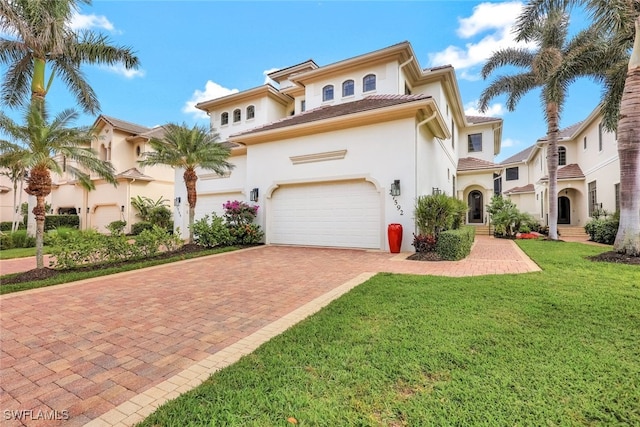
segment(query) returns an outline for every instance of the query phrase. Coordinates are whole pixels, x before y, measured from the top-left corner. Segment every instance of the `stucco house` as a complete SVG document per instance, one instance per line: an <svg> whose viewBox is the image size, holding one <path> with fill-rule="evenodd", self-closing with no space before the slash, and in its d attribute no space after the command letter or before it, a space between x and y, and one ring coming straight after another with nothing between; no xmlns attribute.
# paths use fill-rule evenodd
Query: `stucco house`
<svg viewBox="0 0 640 427"><path fill-rule="evenodd" d="M502 119L465 116L454 70L451 66L422 69L409 42L405 42L321 67L310 60L268 74L278 87L269 84L197 104L210 115L211 127L221 135L220 140L233 146L230 161L236 166L228 175L221 176L203 171L199 174L196 219L210 212L222 213L222 204L228 200L243 200L260 205L257 221L264 229L266 243L360 248L388 250L386 231L389 223L401 223L404 229L402 250L410 251L414 230L413 207L417 196L442 192L472 201L473 208L468 219L471 224L484 224L484 206L493 194L494 176L501 168L491 162L500 151ZM183 236L187 236L188 210L184 185L176 185L174 219ZM465 167L470 164L491 165L471 174ZM176 182L181 182L182 170L176 170Z"/></svg>
<svg viewBox="0 0 640 427"><path fill-rule="evenodd" d="M67 159L58 159L64 170L61 175L52 175L53 189L46 202L51 205L50 214L77 214L80 218L80 229L93 228L101 232L107 232L106 226L113 221L124 219L127 223L125 231L129 231L132 224L139 221L131 204L130 199L139 195L149 197L155 200L161 197L171 201L174 193L174 174L172 169L166 166L143 167L138 164L144 152L150 150L148 144L149 138L162 136L163 127L149 128L101 114L93 124L96 134L90 146L102 160L109 161L116 168L117 187L96 176L92 177L96 189L88 191L81 187L73 177L66 172ZM11 207L13 203L13 188L3 180L1 190L2 218L11 221ZM22 200L26 202L28 197L25 192Z"/></svg>
<svg viewBox="0 0 640 427"><path fill-rule="evenodd" d="M559 152L558 181L558 226L583 227L592 218L595 211L603 209L610 213L619 210L620 174L616 134L603 129L601 107L597 107L585 120L561 130L558 145ZM540 139L533 145L501 162L500 176L496 178L504 193L518 205L519 209L532 215L543 223L548 223L548 172L546 159L548 142L546 137Z"/></svg>

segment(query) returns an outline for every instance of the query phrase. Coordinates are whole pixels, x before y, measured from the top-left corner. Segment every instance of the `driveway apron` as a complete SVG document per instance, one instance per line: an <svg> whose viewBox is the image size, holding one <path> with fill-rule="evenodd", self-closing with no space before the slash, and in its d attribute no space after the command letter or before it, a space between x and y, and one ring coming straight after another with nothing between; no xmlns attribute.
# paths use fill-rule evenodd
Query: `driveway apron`
<svg viewBox="0 0 640 427"><path fill-rule="evenodd" d="M459 276L486 274L521 273L539 269L513 242L478 236L470 258L456 262L420 262L403 260L408 254L397 255L374 251L276 246L265 246L67 284L0 296L0 407L3 426L48 426L105 425L132 425L161 402L193 387L213 371L247 353L286 326L270 334L261 333L284 318L296 323L289 315L324 298L326 303L377 272L386 272ZM255 345L244 344L249 337L259 337ZM215 365L212 358L222 357L223 365ZM183 384L171 378L184 378ZM193 375L183 374L192 368ZM154 395L165 390L163 397Z"/></svg>

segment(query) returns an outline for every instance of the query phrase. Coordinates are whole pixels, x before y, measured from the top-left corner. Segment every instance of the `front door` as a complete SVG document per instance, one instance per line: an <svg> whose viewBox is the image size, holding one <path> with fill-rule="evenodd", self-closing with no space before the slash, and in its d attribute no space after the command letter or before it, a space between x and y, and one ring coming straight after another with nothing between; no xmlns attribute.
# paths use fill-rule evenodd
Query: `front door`
<svg viewBox="0 0 640 427"><path fill-rule="evenodd" d="M558 197L558 217L557 224L571 224L570 211L570 199L564 196Z"/></svg>
<svg viewBox="0 0 640 427"><path fill-rule="evenodd" d="M484 215L483 210L483 194L479 191L475 190L470 192L468 198L468 204L469 208L468 221L470 223L484 223L483 219Z"/></svg>

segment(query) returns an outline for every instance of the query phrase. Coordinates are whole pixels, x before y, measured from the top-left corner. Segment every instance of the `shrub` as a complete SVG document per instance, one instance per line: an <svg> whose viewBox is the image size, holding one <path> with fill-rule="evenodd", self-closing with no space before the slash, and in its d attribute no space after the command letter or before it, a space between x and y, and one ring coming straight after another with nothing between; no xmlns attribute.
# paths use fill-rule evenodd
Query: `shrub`
<svg viewBox="0 0 640 427"><path fill-rule="evenodd" d="M448 230L441 233L436 244L436 252L443 260L459 260L467 257L470 253L475 236L475 227L466 226L456 230Z"/></svg>
<svg viewBox="0 0 640 427"><path fill-rule="evenodd" d="M138 217L144 222L159 226L164 229L169 229L172 225L172 216L171 211L167 205L168 200L161 197L155 200L145 196L136 196L135 198L131 198L131 205L139 212L135 215ZM140 234L143 230L133 233L132 229L132 234Z"/></svg>
<svg viewBox="0 0 640 427"><path fill-rule="evenodd" d="M15 246L13 246L13 241L12 237L10 233L6 233L2 231L0 231L0 249L4 250L11 249Z"/></svg>
<svg viewBox="0 0 640 427"><path fill-rule="evenodd" d="M11 231L13 223L10 221L3 221L1 222L0 223L0 231L4 232ZM18 222L18 229L26 229L26 225L22 222Z"/></svg>
<svg viewBox="0 0 640 427"><path fill-rule="evenodd" d="M225 212L224 217L230 236L229 244L246 245L258 244L263 239L264 234L259 225L253 223L259 208L257 205L251 205L235 200L237 201L227 201L223 206Z"/></svg>
<svg viewBox="0 0 640 427"><path fill-rule="evenodd" d="M434 236L421 234L416 235L414 232L414 239L412 244L415 248L416 252L434 252L436 244L436 240Z"/></svg>
<svg viewBox="0 0 640 427"><path fill-rule="evenodd" d="M56 229L62 227L79 228L79 215L47 215L45 218L45 231Z"/></svg>
<svg viewBox="0 0 640 427"><path fill-rule="evenodd" d="M242 245L254 245L260 243L263 237L264 237L264 233L261 229L259 225L255 224L246 224L244 225L237 225L239 226L228 225L228 228L233 244Z"/></svg>
<svg viewBox="0 0 640 427"><path fill-rule="evenodd" d="M27 230L18 230L10 234L12 239L14 248L26 248L35 247L35 236L27 236Z"/></svg>
<svg viewBox="0 0 640 427"><path fill-rule="evenodd" d="M218 217L215 213L212 213L211 222L209 215L205 215L202 219L194 222L192 229L194 236L194 240L196 244L209 248L217 246L222 246L231 244L233 240L230 232L230 228L226 226L222 217Z"/></svg>
<svg viewBox="0 0 640 427"><path fill-rule="evenodd" d="M491 220L495 228L494 234L497 236L504 236L510 238L514 238L517 232L519 232L523 225L531 231L531 224L536 222L529 214L520 212L515 204L509 198L504 198L500 195L494 195L491 201L491 204L487 206L487 210L491 217Z"/></svg>
<svg viewBox="0 0 640 427"><path fill-rule="evenodd" d="M137 223L132 224L131 229L131 235L137 235L141 234L144 230L150 230L154 227L153 226L150 222L142 221Z"/></svg>
<svg viewBox="0 0 640 427"><path fill-rule="evenodd" d="M433 236L437 240L440 232L458 227L464 222L464 218L467 208L465 203L457 199L441 194L435 194L426 196L419 196L416 202L414 212L416 224L420 234Z"/></svg>
<svg viewBox="0 0 640 427"><path fill-rule="evenodd" d="M111 235L118 235L123 234L124 229L127 223L126 221L121 220L117 220L110 223L105 227L110 231Z"/></svg>
<svg viewBox="0 0 640 427"><path fill-rule="evenodd" d="M595 242L607 244L614 244L619 226L619 221L615 218L603 218L593 219L586 224L584 228L586 233L589 234L591 240Z"/></svg>

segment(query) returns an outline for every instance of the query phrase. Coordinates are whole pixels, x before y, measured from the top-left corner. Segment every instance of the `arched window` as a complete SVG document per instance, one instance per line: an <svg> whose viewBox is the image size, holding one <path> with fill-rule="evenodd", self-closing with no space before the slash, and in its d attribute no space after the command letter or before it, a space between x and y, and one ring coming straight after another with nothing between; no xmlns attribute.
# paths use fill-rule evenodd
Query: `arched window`
<svg viewBox="0 0 640 427"><path fill-rule="evenodd" d="M237 109L233 111L233 122L240 122L241 118L241 110L239 109Z"/></svg>
<svg viewBox="0 0 640 427"><path fill-rule="evenodd" d="M567 158L566 157L566 148L564 147L558 147L558 165L561 166L566 165Z"/></svg>
<svg viewBox="0 0 640 427"><path fill-rule="evenodd" d="M373 74L368 74L370 75L366 75L363 79L363 92L365 92L372 91L376 89L376 76Z"/></svg>
<svg viewBox="0 0 640 427"><path fill-rule="evenodd" d="M354 95L354 80L348 80L342 83L342 96L345 97Z"/></svg>
<svg viewBox="0 0 640 427"><path fill-rule="evenodd" d="M328 85L324 87L323 86L322 93L323 101L329 101L334 99L334 86L332 85Z"/></svg>
<svg viewBox="0 0 640 427"><path fill-rule="evenodd" d="M247 107L246 112L246 118L249 119L253 119L255 116L255 107L252 105L251 105Z"/></svg>
<svg viewBox="0 0 640 427"><path fill-rule="evenodd" d="M225 112L221 114L221 125L227 125L229 121L229 116L228 112Z"/></svg>

